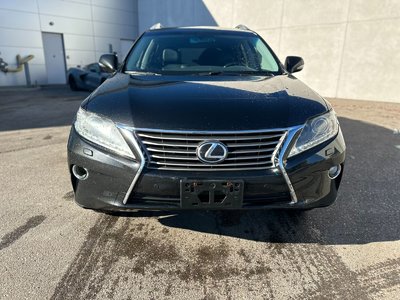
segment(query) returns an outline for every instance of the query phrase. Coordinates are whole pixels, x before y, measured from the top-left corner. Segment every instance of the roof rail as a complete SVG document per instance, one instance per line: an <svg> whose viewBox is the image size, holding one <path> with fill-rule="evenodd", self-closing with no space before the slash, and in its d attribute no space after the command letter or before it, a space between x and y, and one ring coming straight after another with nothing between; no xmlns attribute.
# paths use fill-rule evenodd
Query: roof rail
<svg viewBox="0 0 400 300"><path fill-rule="evenodd" d="M251 31L248 27L242 24L237 25L235 28L238 29L243 30L247 30Z"/></svg>
<svg viewBox="0 0 400 300"><path fill-rule="evenodd" d="M153 25L150 27L150 30L160 29L164 27L161 23L157 23Z"/></svg>

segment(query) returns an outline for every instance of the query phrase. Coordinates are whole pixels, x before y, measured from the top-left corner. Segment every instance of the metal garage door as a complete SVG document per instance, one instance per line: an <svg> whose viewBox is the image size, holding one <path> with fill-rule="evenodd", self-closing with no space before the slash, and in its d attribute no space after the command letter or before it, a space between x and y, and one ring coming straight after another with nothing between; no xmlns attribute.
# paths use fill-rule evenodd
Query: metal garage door
<svg viewBox="0 0 400 300"><path fill-rule="evenodd" d="M62 34L54 33L42 33L46 67L47 72L48 84L66 84L66 73L65 60L63 39Z"/></svg>

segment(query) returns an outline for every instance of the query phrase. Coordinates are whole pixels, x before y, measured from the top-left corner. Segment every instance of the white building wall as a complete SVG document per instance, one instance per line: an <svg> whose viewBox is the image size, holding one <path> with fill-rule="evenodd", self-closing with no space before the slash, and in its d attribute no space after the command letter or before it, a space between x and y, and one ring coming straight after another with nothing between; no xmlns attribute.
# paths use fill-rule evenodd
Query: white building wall
<svg viewBox="0 0 400 300"><path fill-rule="evenodd" d="M0 0L0 57L12 68L16 67L16 55L19 54L23 57L32 54L36 57L29 62L32 83L47 84L47 78L41 32L50 32L63 34L65 53L65 60L68 68L78 65L84 65L97 61L101 54L109 52L109 44L113 45L112 49L118 53L121 58L124 54L120 50L121 39L128 40L134 40L138 35L137 0L7 0ZM0 86L22 85L26 84L24 72L12 73L4 73L0 71Z"/></svg>
<svg viewBox="0 0 400 300"><path fill-rule="evenodd" d="M166 26L205 25L215 25L227 27L233 27L239 24L244 24L261 34L283 61L287 55L299 55L305 59L305 69L296 75L323 96L355 99L376 100L400 102L400 11L400 0L220 0L139 0L139 32L143 31L153 24L160 22Z"/></svg>

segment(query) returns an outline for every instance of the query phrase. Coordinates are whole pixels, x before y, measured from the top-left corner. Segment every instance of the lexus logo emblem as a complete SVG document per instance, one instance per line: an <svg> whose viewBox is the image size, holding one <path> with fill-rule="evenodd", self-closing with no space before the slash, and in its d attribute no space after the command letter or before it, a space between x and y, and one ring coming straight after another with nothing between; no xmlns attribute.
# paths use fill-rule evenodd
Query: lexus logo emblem
<svg viewBox="0 0 400 300"><path fill-rule="evenodd" d="M226 146L222 143L218 141L208 141L201 143L197 148L196 153L199 160L205 163L209 163L209 164L221 162L225 160L228 154L228 151Z"/></svg>

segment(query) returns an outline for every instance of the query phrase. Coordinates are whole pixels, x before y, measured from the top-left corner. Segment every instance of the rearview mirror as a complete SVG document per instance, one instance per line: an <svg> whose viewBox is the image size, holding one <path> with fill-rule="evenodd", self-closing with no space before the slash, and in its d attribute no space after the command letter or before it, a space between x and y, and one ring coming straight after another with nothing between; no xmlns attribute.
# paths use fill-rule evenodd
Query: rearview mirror
<svg viewBox="0 0 400 300"><path fill-rule="evenodd" d="M117 70L118 66L118 57L114 54L104 54L100 56L99 64L108 72L113 72Z"/></svg>
<svg viewBox="0 0 400 300"><path fill-rule="evenodd" d="M295 56L287 56L285 60L285 64L284 66L286 70L290 73L293 73L298 72L302 70L304 66L304 61L301 57Z"/></svg>

